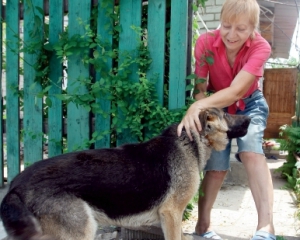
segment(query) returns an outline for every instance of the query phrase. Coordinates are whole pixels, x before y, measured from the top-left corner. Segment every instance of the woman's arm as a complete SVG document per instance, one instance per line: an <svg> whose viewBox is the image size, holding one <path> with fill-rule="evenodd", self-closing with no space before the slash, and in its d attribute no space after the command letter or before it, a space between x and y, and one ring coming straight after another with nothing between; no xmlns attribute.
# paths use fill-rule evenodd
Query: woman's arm
<svg viewBox="0 0 300 240"><path fill-rule="evenodd" d="M201 124L199 120L199 114L201 110L212 107L221 108L226 107L241 99L248 90L255 80L255 76L243 70L241 70L236 76L232 82L230 86L217 92L210 96L205 98L195 98L199 101L194 102L189 108L186 114L183 118L177 129L178 136L181 136L182 128L184 127L191 141L192 140L191 131L201 131L202 129ZM199 87L201 88L201 84Z"/></svg>

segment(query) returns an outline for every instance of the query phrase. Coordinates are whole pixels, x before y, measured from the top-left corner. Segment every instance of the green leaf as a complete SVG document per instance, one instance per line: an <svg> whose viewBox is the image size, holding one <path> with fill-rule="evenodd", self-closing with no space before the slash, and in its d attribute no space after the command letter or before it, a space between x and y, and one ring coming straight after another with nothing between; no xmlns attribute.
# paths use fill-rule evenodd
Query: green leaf
<svg viewBox="0 0 300 240"><path fill-rule="evenodd" d="M54 96L61 100L66 101L64 100L69 100L73 97L72 96L65 94L54 94Z"/></svg>
<svg viewBox="0 0 300 240"><path fill-rule="evenodd" d="M34 17L35 27L41 27L42 25L42 21L40 17L36 15Z"/></svg>
<svg viewBox="0 0 300 240"><path fill-rule="evenodd" d="M89 47L92 48L98 47L97 46L97 44L95 43L91 43Z"/></svg>
<svg viewBox="0 0 300 240"><path fill-rule="evenodd" d="M39 98L43 98L44 97L44 93L42 92L40 92L36 94L36 97Z"/></svg>
<svg viewBox="0 0 300 240"><path fill-rule="evenodd" d="M43 89L43 93L46 93L53 87L51 85L47 86L47 87Z"/></svg>
<svg viewBox="0 0 300 240"><path fill-rule="evenodd" d="M53 46L51 44L47 43L42 47L46 50L49 51L53 51Z"/></svg>
<svg viewBox="0 0 300 240"><path fill-rule="evenodd" d="M197 77L197 75L195 74L191 74L187 76L186 79L196 79Z"/></svg>
<svg viewBox="0 0 300 240"><path fill-rule="evenodd" d="M197 78L195 82L195 84L204 83L207 81L205 78Z"/></svg>
<svg viewBox="0 0 300 240"><path fill-rule="evenodd" d="M37 82L35 82L31 84L29 89L32 91L37 85Z"/></svg>
<svg viewBox="0 0 300 240"><path fill-rule="evenodd" d="M99 58L100 54L98 50L95 50L93 53L93 55L95 59Z"/></svg>
<svg viewBox="0 0 300 240"><path fill-rule="evenodd" d="M41 8L37 6L35 7L42 16L44 16L44 10Z"/></svg>
<svg viewBox="0 0 300 240"><path fill-rule="evenodd" d="M213 57L207 56L205 59L208 64L211 65L215 62L214 61Z"/></svg>
<svg viewBox="0 0 300 240"><path fill-rule="evenodd" d="M46 97L45 102L48 107L52 107L52 102L50 98L48 97Z"/></svg>
<svg viewBox="0 0 300 240"><path fill-rule="evenodd" d="M192 90L194 87L192 84L188 84L190 85L187 85L185 90L188 91Z"/></svg>
<svg viewBox="0 0 300 240"><path fill-rule="evenodd" d="M118 25L114 27L114 30L118 32L121 32L122 30L121 26Z"/></svg>
<svg viewBox="0 0 300 240"><path fill-rule="evenodd" d="M194 4L192 5L193 9L194 12L198 11L198 6Z"/></svg>

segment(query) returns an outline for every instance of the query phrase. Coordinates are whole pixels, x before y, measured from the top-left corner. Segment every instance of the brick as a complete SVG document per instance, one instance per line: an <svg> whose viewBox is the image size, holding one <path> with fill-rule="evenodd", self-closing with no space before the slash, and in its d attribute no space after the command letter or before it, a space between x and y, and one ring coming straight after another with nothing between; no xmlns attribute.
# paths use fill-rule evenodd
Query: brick
<svg viewBox="0 0 300 240"><path fill-rule="evenodd" d="M220 13L221 11L221 6L214 6L210 7L206 7L206 13Z"/></svg>
<svg viewBox="0 0 300 240"><path fill-rule="evenodd" d="M215 14L214 19L218 21L220 20L220 13L216 13L218 14Z"/></svg>
<svg viewBox="0 0 300 240"><path fill-rule="evenodd" d="M203 14L205 15L201 15L202 19L204 20L202 21L211 21L215 20L215 14Z"/></svg>
<svg viewBox="0 0 300 240"><path fill-rule="evenodd" d="M206 2L205 3L206 8L208 6L214 6L215 4L215 0L209 0Z"/></svg>
<svg viewBox="0 0 300 240"><path fill-rule="evenodd" d="M199 25L198 30L200 34L201 34L206 31L206 29L204 25L200 22L199 21Z"/></svg>
<svg viewBox="0 0 300 240"><path fill-rule="evenodd" d="M209 21L211 22L206 22L206 24L208 28L208 29L213 30L217 28L219 26L220 22L218 21Z"/></svg>
<svg viewBox="0 0 300 240"><path fill-rule="evenodd" d="M200 29L199 30L199 34L202 35L204 33L206 33L206 29L204 27Z"/></svg>
<svg viewBox="0 0 300 240"><path fill-rule="evenodd" d="M221 5L222 6L225 1L226 0L216 0L216 5Z"/></svg>

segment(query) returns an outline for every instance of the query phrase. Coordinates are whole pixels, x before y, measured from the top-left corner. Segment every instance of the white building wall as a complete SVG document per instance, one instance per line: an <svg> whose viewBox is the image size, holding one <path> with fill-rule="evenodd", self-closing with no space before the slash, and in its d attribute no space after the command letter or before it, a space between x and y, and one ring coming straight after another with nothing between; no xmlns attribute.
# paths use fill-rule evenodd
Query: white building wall
<svg viewBox="0 0 300 240"><path fill-rule="evenodd" d="M220 14L222 6L225 0L208 0L205 4L205 8L201 8L199 9L199 13L202 19L206 25L209 30L212 30L217 29L220 23ZM199 27L198 32L201 34L207 31L200 19L198 20L199 24Z"/></svg>

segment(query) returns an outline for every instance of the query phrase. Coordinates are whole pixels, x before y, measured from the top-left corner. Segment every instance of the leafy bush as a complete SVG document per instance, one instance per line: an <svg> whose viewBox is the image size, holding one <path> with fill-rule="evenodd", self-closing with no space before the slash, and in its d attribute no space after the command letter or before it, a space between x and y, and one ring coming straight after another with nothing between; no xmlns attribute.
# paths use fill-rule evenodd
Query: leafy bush
<svg viewBox="0 0 300 240"><path fill-rule="evenodd" d="M279 140L280 144L280 149L288 152L287 159L287 160L281 167L277 169L277 171L282 173L282 175L286 177L287 181L287 187L288 187L294 190L297 196L297 200L300 202L300 162L297 161L296 156L300 156L300 127L297 127L285 125L281 127L281 130L280 134L283 138Z"/></svg>

